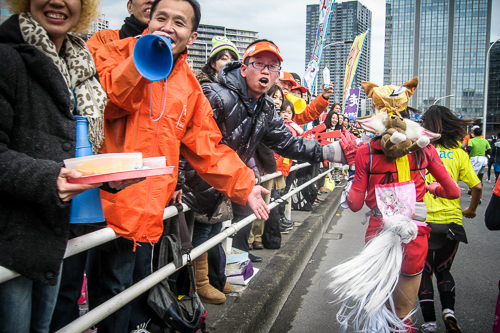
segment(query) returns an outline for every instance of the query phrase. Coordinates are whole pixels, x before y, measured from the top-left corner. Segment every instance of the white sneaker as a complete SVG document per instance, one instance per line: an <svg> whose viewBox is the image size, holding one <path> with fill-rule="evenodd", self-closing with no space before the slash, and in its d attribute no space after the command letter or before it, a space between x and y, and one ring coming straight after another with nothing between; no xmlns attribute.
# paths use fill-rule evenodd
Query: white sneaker
<svg viewBox="0 0 500 333"><path fill-rule="evenodd" d="M420 328L420 333L435 333L436 331L436 323L434 322L432 323L424 323Z"/></svg>

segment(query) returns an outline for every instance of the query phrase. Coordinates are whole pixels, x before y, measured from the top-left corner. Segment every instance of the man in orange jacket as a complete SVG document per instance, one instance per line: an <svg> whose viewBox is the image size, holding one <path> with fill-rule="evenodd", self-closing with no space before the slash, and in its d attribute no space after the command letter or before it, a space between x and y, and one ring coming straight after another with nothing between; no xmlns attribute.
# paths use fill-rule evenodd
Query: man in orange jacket
<svg viewBox="0 0 500 333"><path fill-rule="evenodd" d="M62 269L60 286L56 305L50 326L50 331L57 331L79 317L80 312L77 302L80 296L85 271L88 280L87 287L89 294L98 294L100 287L96 281L100 279L94 279L93 273L98 274L97 270L93 270L91 266L86 266L87 260L100 251L99 247L83 252L64 259L64 264ZM94 34L86 43L92 55L102 46L110 42L121 39L140 35L147 29L150 15L150 11L153 0L127 0L127 9L131 16L126 17L120 30L103 29ZM70 228L70 238L74 238L106 226L104 222L103 223L83 224L73 224ZM146 244L136 249L135 256L141 256L144 252L146 261L152 249L152 245ZM118 239L107 244L113 245L132 242L124 239ZM140 317L140 311L134 311L132 315L138 312ZM89 264L95 263L89 259ZM94 302L94 298L88 300Z"/></svg>
<svg viewBox="0 0 500 333"><path fill-rule="evenodd" d="M103 45L95 51L94 56L101 83L108 95L108 103L105 113L105 139L101 152L105 153L139 151L146 157L166 156L167 164L177 166L180 152L204 180L235 202L249 206L258 218L267 219L269 211L261 197L267 190L255 185L255 176L229 147L219 144L221 134L212 116L212 110L187 62L187 46L194 43L200 18L200 8L196 0L156 0L151 7L151 17L147 33L165 36L171 40L174 66L167 80L150 82L139 74L134 64L133 52L137 38L126 38ZM163 210L172 197L177 181L177 169L170 175L151 177L116 194L112 197L102 193L103 207L108 225L123 237L138 243L156 243L163 232ZM134 266L140 265L130 247L120 253L115 250L99 257L100 287L105 289L107 284L115 289L101 290L99 302L103 302L117 294L131 285ZM127 332L141 322L129 322L132 307L126 306L101 322L98 327L99 332ZM119 286L109 282L111 275L121 281Z"/></svg>

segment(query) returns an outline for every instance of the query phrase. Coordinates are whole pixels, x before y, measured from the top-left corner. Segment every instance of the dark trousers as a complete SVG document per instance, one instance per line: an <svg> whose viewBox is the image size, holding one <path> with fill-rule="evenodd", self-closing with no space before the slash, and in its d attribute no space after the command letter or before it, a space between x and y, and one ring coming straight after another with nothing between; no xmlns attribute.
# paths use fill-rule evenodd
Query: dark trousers
<svg viewBox="0 0 500 333"><path fill-rule="evenodd" d="M438 285L438 289L443 310L448 308L454 311L455 297L455 283L450 271L459 243L459 241L447 239L442 247L436 250L429 250L426 260L418 295L419 297L419 302L425 322L429 322L436 321L434 302L434 295L432 277L435 274Z"/></svg>
<svg viewBox="0 0 500 333"><path fill-rule="evenodd" d="M133 241L120 238L98 247L95 259L96 261L95 266L98 270L97 274L91 275L97 278L98 285L92 290L97 290L95 294L89 293L89 305L91 310L105 302L144 278L151 274L152 245L148 243L139 243L134 253L133 248ZM148 305L147 302L148 291L141 295L112 314L103 320L97 325L99 333L126 333L135 328L141 323L145 322L155 315L153 311ZM91 285L96 282L90 279L87 281Z"/></svg>
<svg viewBox="0 0 500 333"><path fill-rule="evenodd" d="M250 223L244 227L237 232L233 237L232 247L236 248L240 250L248 252L250 249L248 242L249 237L252 226L252 223ZM240 221L247 217L250 214L246 215L240 215L234 212L232 223L235 223Z"/></svg>

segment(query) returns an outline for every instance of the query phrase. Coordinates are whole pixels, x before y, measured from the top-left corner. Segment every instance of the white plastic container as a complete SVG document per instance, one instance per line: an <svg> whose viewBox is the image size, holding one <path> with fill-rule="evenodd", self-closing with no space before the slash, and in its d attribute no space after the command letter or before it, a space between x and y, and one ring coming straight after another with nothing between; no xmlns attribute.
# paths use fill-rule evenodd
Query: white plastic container
<svg viewBox="0 0 500 333"><path fill-rule="evenodd" d="M323 81L324 89L328 89L330 85L331 81L330 80L330 71L326 65L323 71Z"/></svg>
<svg viewBox="0 0 500 333"><path fill-rule="evenodd" d="M165 156L158 156L160 157L143 158L142 161L143 166L151 168L165 168L166 166L166 160Z"/></svg>
<svg viewBox="0 0 500 333"><path fill-rule="evenodd" d="M142 160L142 153L117 153L101 154L63 160L66 168L73 169L81 172L83 176L131 170L139 166L139 167L143 165Z"/></svg>

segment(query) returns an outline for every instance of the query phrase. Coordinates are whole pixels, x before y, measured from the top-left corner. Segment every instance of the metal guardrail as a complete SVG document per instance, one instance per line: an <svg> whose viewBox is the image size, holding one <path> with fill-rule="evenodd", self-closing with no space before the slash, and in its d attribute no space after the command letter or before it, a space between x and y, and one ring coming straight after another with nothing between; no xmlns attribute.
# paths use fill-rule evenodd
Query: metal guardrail
<svg viewBox="0 0 500 333"><path fill-rule="evenodd" d="M107 301L56 332L57 333L71 333L82 332L96 324L160 282L177 270L172 262L165 266ZM256 216L252 214L239 222L232 225L215 236L192 250L190 254L191 260L196 258L227 238L233 235L242 228L256 220ZM268 205L271 210L281 203L286 201L290 197L304 188L328 174L333 169L330 169L296 188ZM187 264L188 254L183 255L183 266Z"/></svg>
<svg viewBox="0 0 500 333"><path fill-rule="evenodd" d="M96 324L160 282L177 270L172 262L150 275L99 306L91 311L80 317L57 332L60 333L73 333L82 332ZM108 227L70 240L69 239L64 258L74 255L110 241L119 237L111 228ZM191 260L196 258L227 238L233 235L242 228L256 220L256 216L253 214L223 230L217 235L192 250L190 254ZM272 209L303 189L331 172L332 168L322 173L274 201L267 206ZM18 273L0 266L0 283L7 281L20 275ZM166 207L163 217L165 219L172 217L178 214L176 207ZM281 171L261 177L261 182L276 178L282 175ZM291 171L299 169L310 165L309 163L304 163L292 166ZM183 266L187 264L188 254L183 255ZM184 211L190 210L188 206L183 204Z"/></svg>

